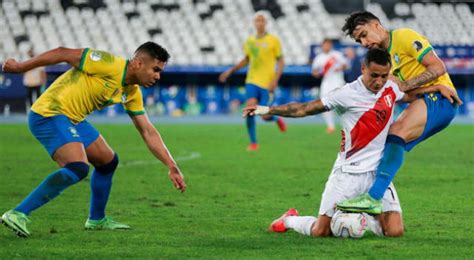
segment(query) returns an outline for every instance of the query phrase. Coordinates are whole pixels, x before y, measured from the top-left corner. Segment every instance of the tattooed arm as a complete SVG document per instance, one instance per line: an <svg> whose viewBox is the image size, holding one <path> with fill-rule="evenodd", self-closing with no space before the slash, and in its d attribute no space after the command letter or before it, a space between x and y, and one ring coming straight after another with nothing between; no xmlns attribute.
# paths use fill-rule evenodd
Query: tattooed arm
<svg viewBox="0 0 474 260"><path fill-rule="evenodd" d="M328 111L320 100L309 101L311 102L301 103L291 103L278 106L267 107L259 106L249 106L244 109L243 117L249 116L266 114L269 115L277 115L285 117L304 117L309 115L313 115L324 112Z"/></svg>
<svg viewBox="0 0 474 260"><path fill-rule="evenodd" d="M422 58L421 63L427 70L415 77L404 82L399 82L401 83L400 88L402 91L407 92L417 88L426 84L433 81L446 72L446 68L442 60L438 57L434 51L430 51Z"/></svg>

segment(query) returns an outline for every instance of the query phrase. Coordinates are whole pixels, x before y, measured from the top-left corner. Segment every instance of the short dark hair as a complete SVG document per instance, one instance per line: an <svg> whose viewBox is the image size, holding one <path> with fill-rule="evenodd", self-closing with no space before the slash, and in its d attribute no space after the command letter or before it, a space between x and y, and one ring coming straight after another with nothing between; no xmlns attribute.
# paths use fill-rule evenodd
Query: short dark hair
<svg viewBox="0 0 474 260"><path fill-rule="evenodd" d="M166 49L159 45L159 44L149 41L150 42L146 42L141 45L136 49L135 54L140 53L145 53L149 55L153 58L166 63L170 57L170 56Z"/></svg>
<svg viewBox="0 0 474 260"><path fill-rule="evenodd" d="M374 49L369 49L365 56L364 61L365 65L368 66L372 62L384 66L388 64L391 65L391 58L389 53L387 50L379 48L372 48Z"/></svg>
<svg viewBox="0 0 474 260"><path fill-rule="evenodd" d="M348 18L346 18L344 26L342 27L342 31L347 35L351 37L354 31L357 26L366 24L374 20L378 21L380 22L379 18L370 12L366 11L360 11L356 12L352 12Z"/></svg>

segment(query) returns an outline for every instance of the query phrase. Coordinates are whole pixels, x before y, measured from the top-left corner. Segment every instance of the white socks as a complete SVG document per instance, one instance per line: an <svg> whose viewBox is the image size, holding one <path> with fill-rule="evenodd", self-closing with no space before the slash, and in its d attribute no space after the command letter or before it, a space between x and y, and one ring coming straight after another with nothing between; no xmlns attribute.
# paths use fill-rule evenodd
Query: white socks
<svg viewBox="0 0 474 260"><path fill-rule="evenodd" d="M299 233L307 236L311 236L311 231L312 225L316 222L317 218L312 216L288 216L283 219L286 228L291 229Z"/></svg>

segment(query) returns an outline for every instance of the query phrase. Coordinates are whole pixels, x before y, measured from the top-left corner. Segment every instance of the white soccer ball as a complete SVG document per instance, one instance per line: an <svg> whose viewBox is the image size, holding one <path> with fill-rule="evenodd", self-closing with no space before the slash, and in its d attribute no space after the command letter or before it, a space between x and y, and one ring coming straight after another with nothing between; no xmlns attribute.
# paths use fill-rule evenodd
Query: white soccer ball
<svg viewBox="0 0 474 260"><path fill-rule="evenodd" d="M337 211L332 218L330 226L333 234L336 237L349 238L347 237L356 238L361 238L364 234L366 230L367 226L367 220L365 215L360 213L348 213L340 211Z"/></svg>

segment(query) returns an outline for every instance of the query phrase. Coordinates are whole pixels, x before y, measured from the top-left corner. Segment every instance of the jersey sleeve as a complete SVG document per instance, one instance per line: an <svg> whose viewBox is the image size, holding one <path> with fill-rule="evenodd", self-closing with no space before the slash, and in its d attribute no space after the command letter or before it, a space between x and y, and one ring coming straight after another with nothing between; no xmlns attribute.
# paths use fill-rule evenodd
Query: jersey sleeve
<svg viewBox="0 0 474 260"><path fill-rule="evenodd" d="M334 90L328 93L326 96L321 98L321 100L326 109L331 110L336 110L336 109L340 111L343 110L348 107L348 100L350 100L350 96L348 93L348 86L347 84L342 87Z"/></svg>
<svg viewBox="0 0 474 260"><path fill-rule="evenodd" d="M126 93L126 98L124 103L123 104L124 108L126 112L129 116L135 116L145 114L143 99L143 97L139 86L137 85L136 85L132 87L130 91Z"/></svg>
<svg viewBox="0 0 474 260"><path fill-rule="evenodd" d="M85 48L80 61L79 70L91 75L104 76L113 75L111 74L119 73L121 69L118 70L119 58L107 52L93 49Z"/></svg>
<svg viewBox="0 0 474 260"><path fill-rule="evenodd" d="M313 60L312 65L312 70L319 70L317 71L321 70L322 66L321 62L319 61L322 59L318 58L321 56L317 55Z"/></svg>
<svg viewBox="0 0 474 260"><path fill-rule="evenodd" d="M396 101L398 101L402 100L405 94L405 93L400 90L399 85L392 81L389 82L391 82L391 86L393 86L394 91L396 95Z"/></svg>
<svg viewBox="0 0 474 260"><path fill-rule="evenodd" d="M402 41L402 45L405 52L412 57L413 57L419 62L421 62L423 58L427 53L433 49L431 45L428 40L424 36L413 30L409 29L403 29L402 36L403 34Z"/></svg>

